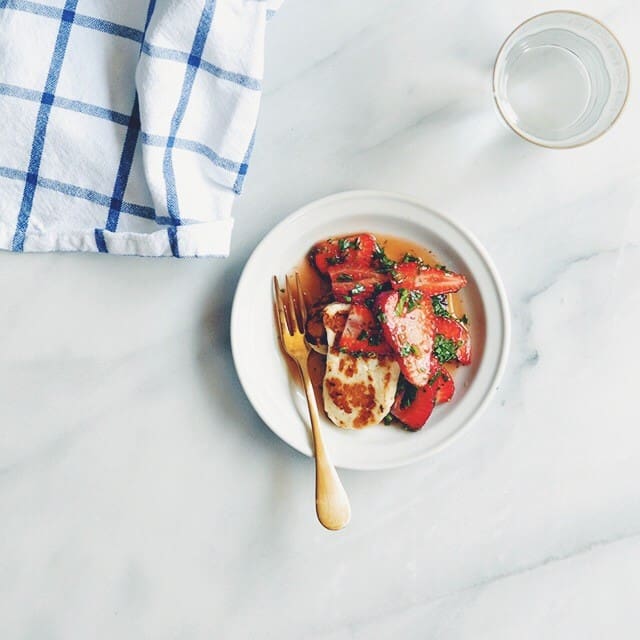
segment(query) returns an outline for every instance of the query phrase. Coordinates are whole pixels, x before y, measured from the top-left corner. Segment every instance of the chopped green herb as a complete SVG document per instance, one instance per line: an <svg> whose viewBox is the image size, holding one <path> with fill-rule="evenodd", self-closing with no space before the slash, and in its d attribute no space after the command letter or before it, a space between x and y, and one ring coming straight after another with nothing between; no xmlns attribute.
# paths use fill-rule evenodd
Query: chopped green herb
<svg viewBox="0 0 640 640"><path fill-rule="evenodd" d="M409 312L416 308L424 296L420 291L415 291L402 288L399 291L399 299L395 309L396 315L403 315L406 306L406 312Z"/></svg>
<svg viewBox="0 0 640 640"><path fill-rule="evenodd" d="M433 346L433 354L440 363L445 363L456 359L457 355L457 351L460 345L460 343L454 340L449 339L440 334L436 334Z"/></svg>
<svg viewBox="0 0 640 640"><path fill-rule="evenodd" d="M345 347L340 347L339 350L340 353L348 353L349 350Z"/></svg>
<svg viewBox="0 0 640 640"><path fill-rule="evenodd" d="M405 308L408 298L409 294L409 290L402 288L399 291L399 297L398 302L395 309L395 314L399 316L405 312Z"/></svg>
<svg viewBox="0 0 640 640"><path fill-rule="evenodd" d="M447 267L443 265L437 264L436 267L438 269L442 271L443 271L447 272L448 271Z"/></svg>
<svg viewBox="0 0 640 640"><path fill-rule="evenodd" d="M365 292L366 288L364 284L360 283L358 283L352 288L351 293L353 295L357 295Z"/></svg>
<svg viewBox="0 0 640 640"><path fill-rule="evenodd" d="M368 343L373 346L377 346L381 344L382 340L382 336L378 333L370 335L369 335L368 339Z"/></svg>
<svg viewBox="0 0 640 640"><path fill-rule="evenodd" d="M464 314L459 320L461 323L467 325L469 322L469 320L466 314Z"/></svg>
<svg viewBox="0 0 640 640"><path fill-rule="evenodd" d="M352 297L347 295L348 296L344 296L344 298L345 302L350 303L352 301Z"/></svg>
<svg viewBox="0 0 640 640"><path fill-rule="evenodd" d="M437 371L428 381L428 385L431 386L441 377L444 377L442 371Z"/></svg>
<svg viewBox="0 0 640 640"><path fill-rule="evenodd" d="M384 283L376 283L374 286L374 293L378 293L382 291L384 289L385 285Z"/></svg>
<svg viewBox="0 0 640 640"><path fill-rule="evenodd" d="M442 294L443 295L437 295L432 297L432 304L435 315L441 317L449 317L450 315L447 306L447 299L446 295Z"/></svg>
<svg viewBox="0 0 640 640"><path fill-rule="evenodd" d="M337 277L337 281L340 282L348 282L353 281L353 277L349 274L345 273L340 273Z"/></svg>
<svg viewBox="0 0 640 640"><path fill-rule="evenodd" d="M327 257L327 263L332 266L334 266L343 262L344 258L340 256L331 256Z"/></svg>
<svg viewBox="0 0 640 640"><path fill-rule="evenodd" d="M366 330L362 330L359 335L358 334L357 340L360 341L364 340L368 338L368 333Z"/></svg>
<svg viewBox="0 0 640 640"><path fill-rule="evenodd" d="M408 308L410 312L412 310L419 305L423 298L422 292L418 291L410 291Z"/></svg>
<svg viewBox="0 0 640 640"><path fill-rule="evenodd" d="M423 262L421 258L410 253L405 253L401 261L403 263L412 263L412 262L421 264Z"/></svg>
<svg viewBox="0 0 640 640"><path fill-rule="evenodd" d="M386 314L385 314L382 312L378 312L377 316L376 314L376 319L381 323L386 323L387 321L387 319Z"/></svg>
<svg viewBox="0 0 640 640"><path fill-rule="evenodd" d="M406 409L412 405L416 398L418 389L416 387L405 381L404 387L404 391L400 405L401 409Z"/></svg>
<svg viewBox="0 0 640 640"><path fill-rule="evenodd" d="M349 249L361 250L361 240L358 235L354 240L350 240L347 238L342 238L338 240L338 246L341 252L345 252Z"/></svg>
<svg viewBox="0 0 640 640"><path fill-rule="evenodd" d="M383 423L386 425L388 425L392 423L394 418L393 417L390 413L383 417Z"/></svg>
<svg viewBox="0 0 640 640"><path fill-rule="evenodd" d="M412 344L406 343L401 346L399 351L400 357L406 357L410 355L418 355L419 350L416 346Z"/></svg>
<svg viewBox="0 0 640 640"><path fill-rule="evenodd" d="M390 259L386 254L384 250L380 245L376 245L374 252L374 258L378 261L379 265L378 271L382 273L387 273L393 270L396 266L396 262Z"/></svg>

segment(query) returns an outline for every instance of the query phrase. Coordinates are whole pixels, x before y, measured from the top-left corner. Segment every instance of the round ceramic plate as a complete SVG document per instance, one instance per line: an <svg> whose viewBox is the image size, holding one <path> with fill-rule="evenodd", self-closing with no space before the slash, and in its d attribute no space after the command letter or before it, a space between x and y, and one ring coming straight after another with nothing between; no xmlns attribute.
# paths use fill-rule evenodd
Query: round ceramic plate
<svg viewBox="0 0 640 640"><path fill-rule="evenodd" d="M401 196L373 191L359 191L337 194L309 204L286 218L263 239L247 263L237 288L231 319L231 342L235 364L243 388L260 417L280 438L305 455L312 456L312 445L308 415L303 392L292 378L284 355L279 346L274 319L272 291L272 276L282 278L299 264L313 244L324 239L357 232L371 232L408 239L432 251L449 269L466 274L469 283L462 291L463 304L470 321L473 349L473 364L455 371L456 394L451 402L437 407L426 426L418 432L410 432L394 425L379 425L360 430L341 430L323 416L323 433L330 456L336 466L354 469L380 469L398 466L419 460L436 451L459 435L486 406L498 383L507 359L510 329L508 304L502 283L487 253L474 237L451 220L421 204Z"/></svg>

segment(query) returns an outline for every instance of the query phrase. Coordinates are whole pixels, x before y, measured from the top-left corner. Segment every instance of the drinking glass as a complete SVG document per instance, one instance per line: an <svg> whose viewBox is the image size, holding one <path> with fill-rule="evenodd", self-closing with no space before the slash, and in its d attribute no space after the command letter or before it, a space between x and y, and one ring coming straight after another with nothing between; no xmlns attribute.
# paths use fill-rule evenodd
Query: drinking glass
<svg viewBox="0 0 640 640"><path fill-rule="evenodd" d="M538 15L524 22L511 33L499 51L494 67L493 82L494 96L499 111L507 124L524 139L546 147L559 148L575 147L594 140L608 130L618 118L626 102L629 90L629 68L625 53L616 37L601 23L587 15L570 11L553 11Z"/></svg>

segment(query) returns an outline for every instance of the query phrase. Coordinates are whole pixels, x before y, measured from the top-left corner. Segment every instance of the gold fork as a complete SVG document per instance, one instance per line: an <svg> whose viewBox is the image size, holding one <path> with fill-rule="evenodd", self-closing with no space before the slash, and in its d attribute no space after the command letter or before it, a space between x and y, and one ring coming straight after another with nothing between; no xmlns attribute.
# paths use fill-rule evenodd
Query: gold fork
<svg viewBox="0 0 640 640"><path fill-rule="evenodd" d="M306 304L298 273L296 273L294 286L286 275L286 306L282 301L280 288L277 277L273 278L275 301L277 310L279 335L284 350L297 364L301 374L311 422L316 465L316 513L321 524L329 530L340 530L348 524L351 514L349 500L334 467L329 459L322 436L316 399L308 368L308 359L310 348L305 338L305 330L307 318Z"/></svg>

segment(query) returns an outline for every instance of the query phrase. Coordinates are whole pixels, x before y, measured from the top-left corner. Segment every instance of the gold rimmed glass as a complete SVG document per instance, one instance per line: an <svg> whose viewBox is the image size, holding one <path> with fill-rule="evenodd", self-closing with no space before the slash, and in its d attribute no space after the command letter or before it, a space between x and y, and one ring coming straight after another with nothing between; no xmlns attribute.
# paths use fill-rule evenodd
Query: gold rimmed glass
<svg viewBox="0 0 640 640"><path fill-rule="evenodd" d="M629 91L629 65L623 49L616 37L601 23L587 15L570 11L553 11L538 15L522 23L510 34L498 53L494 68L493 79L494 96L499 112L511 129L528 141L551 148L569 148L585 144L599 137L611 127L623 110Z"/></svg>

